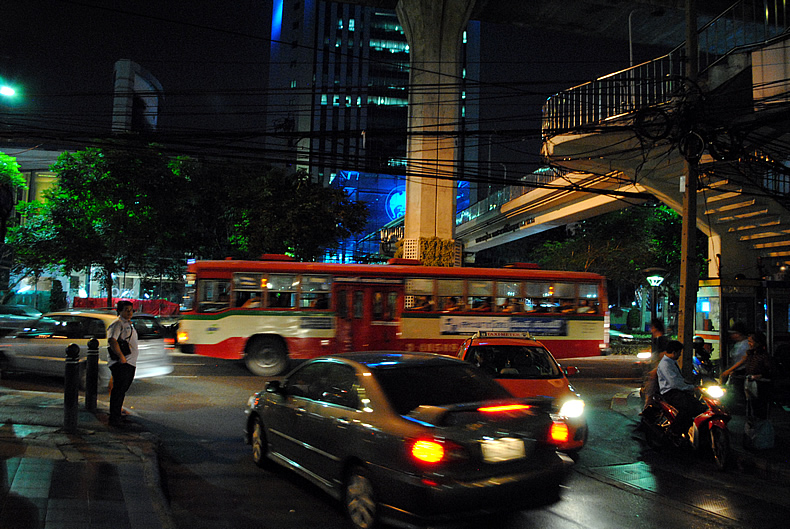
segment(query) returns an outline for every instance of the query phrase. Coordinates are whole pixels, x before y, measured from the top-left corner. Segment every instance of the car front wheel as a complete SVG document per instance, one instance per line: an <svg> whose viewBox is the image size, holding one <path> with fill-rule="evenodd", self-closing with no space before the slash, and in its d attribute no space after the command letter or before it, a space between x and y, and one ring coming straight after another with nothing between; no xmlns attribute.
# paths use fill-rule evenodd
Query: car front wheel
<svg viewBox="0 0 790 529"><path fill-rule="evenodd" d="M253 461L257 466L262 468L266 466L267 457L266 456L268 449L265 431L261 420L258 416L253 419L251 442Z"/></svg>
<svg viewBox="0 0 790 529"><path fill-rule="evenodd" d="M377 526L377 506L373 484L367 471L359 466L355 466L350 472L346 481L344 502L346 511L353 525L357 529L371 529Z"/></svg>

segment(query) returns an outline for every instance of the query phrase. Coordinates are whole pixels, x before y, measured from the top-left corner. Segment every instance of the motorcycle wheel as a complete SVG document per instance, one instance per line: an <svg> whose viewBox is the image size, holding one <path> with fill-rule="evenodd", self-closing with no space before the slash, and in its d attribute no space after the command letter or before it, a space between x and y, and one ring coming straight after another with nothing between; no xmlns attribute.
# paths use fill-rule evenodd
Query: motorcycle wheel
<svg viewBox="0 0 790 529"><path fill-rule="evenodd" d="M728 430L716 427L711 430L711 447L715 463L718 469L722 471L726 470L729 461L730 453L730 440Z"/></svg>

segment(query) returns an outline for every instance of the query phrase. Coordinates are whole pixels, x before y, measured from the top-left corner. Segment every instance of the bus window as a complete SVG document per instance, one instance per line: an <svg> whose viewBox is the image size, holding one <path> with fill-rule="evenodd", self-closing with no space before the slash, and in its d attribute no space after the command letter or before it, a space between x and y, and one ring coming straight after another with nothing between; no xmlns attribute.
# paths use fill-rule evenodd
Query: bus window
<svg viewBox="0 0 790 529"><path fill-rule="evenodd" d="M576 312L577 307L575 287L575 284L571 283L553 283L553 295L559 306L560 312L567 313Z"/></svg>
<svg viewBox="0 0 790 529"><path fill-rule="evenodd" d="M552 289L550 283L528 282L525 285L525 290L524 307L527 312L551 312L554 307L551 298Z"/></svg>
<svg viewBox="0 0 790 529"><path fill-rule="evenodd" d="M474 311L479 311L484 312L493 311L492 303L493 283L492 281L488 281L470 280L468 283L468 306Z"/></svg>
<svg viewBox="0 0 790 529"><path fill-rule="evenodd" d="M579 287L579 307L577 312L582 313L597 313L599 309L598 288L598 284L581 284Z"/></svg>
<svg viewBox="0 0 790 529"><path fill-rule="evenodd" d="M299 303L299 307L304 309L319 310L328 310L330 307L331 278L327 276L303 276L301 283L301 294Z"/></svg>
<svg viewBox="0 0 790 529"><path fill-rule="evenodd" d="M431 311L435 310L435 303L433 297L433 279L411 278L406 281L405 289L406 299L406 310L415 311Z"/></svg>
<svg viewBox="0 0 790 529"><path fill-rule="evenodd" d="M198 284L198 295L199 299L198 308L199 312L215 312L223 310L230 306L230 282L225 280L201 280Z"/></svg>
<svg viewBox="0 0 790 529"><path fill-rule="evenodd" d="M497 297L496 299L497 311L506 312L522 312L520 301L519 300L521 296L521 284L518 282L497 282Z"/></svg>
<svg viewBox="0 0 790 529"><path fill-rule="evenodd" d="M439 299L439 309L443 311L459 311L464 310L463 295L464 297L464 280L437 280L437 291Z"/></svg>
<svg viewBox="0 0 790 529"><path fill-rule="evenodd" d="M299 286L299 282L296 275L282 274L271 274L268 279L267 286L267 307L274 308L290 308L294 306L297 290Z"/></svg>
<svg viewBox="0 0 790 529"><path fill-rule="evenodd" d="M264 278L263 274L243 273L236 273L233 277L234 295L233 306L243 308L255 308L262 307L263 288L266 282Z"/></svg>

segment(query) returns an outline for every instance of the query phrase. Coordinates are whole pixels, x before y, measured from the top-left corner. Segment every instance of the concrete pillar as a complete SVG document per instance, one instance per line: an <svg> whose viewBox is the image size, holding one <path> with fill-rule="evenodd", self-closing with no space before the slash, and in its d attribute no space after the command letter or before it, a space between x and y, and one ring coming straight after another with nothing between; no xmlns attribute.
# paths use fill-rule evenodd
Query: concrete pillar
<svg viewBox="0 0 790 529"><path fill-rule="evenodd" d="M409 97L407 194L405 220L406 258L420 258L414 251L420 237L438 237L442 239L454 239L456 198L456 139L460 117L460 91L458 82L461 78L461 40L476 0L399 0L396 10L410 47L410 88Z"/></svg>

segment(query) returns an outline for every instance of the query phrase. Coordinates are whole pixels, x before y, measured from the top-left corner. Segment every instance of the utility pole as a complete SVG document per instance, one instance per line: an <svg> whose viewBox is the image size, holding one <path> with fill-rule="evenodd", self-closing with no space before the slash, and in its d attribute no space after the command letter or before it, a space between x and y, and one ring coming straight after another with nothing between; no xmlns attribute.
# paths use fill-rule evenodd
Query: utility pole
<svg viewBox="0 0 790 529"><path fill-rule="evenodd" d="M681 251L680 301L678 337L684 344L681 366L683 377L691 380L693 363L693 340L698 282L698 273L695 266L698 172L698 160L692 152L686 155L685 168L685 181L683 201L683 216ZM686 0L686 81L692 85L697 81L698 69L698 44L696 0ZM697 95L692 86L687 104L694 105Z"/></svg>

